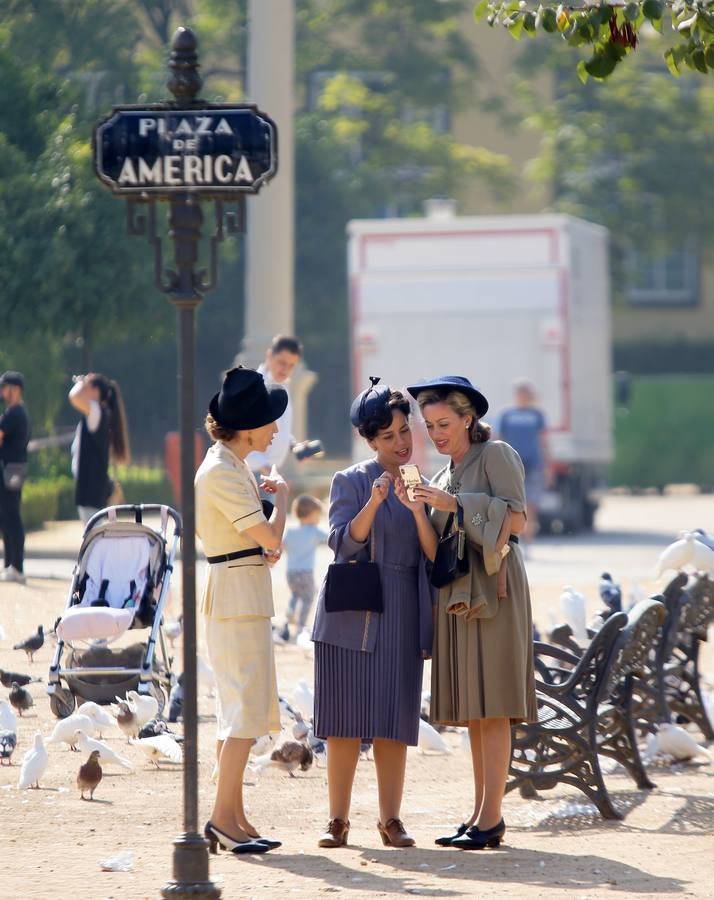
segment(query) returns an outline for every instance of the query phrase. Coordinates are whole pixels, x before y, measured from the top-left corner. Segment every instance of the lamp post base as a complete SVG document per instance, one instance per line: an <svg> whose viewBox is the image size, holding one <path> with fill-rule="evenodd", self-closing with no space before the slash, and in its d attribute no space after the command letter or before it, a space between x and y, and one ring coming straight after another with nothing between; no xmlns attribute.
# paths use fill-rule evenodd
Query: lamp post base
<svg viewBox="0 0 714 900"><path fill-rule="evenodd" d="M222 895L219 887L209 879L208 864L207 843L203 837L195 832L188 832L178 836L174 842L173 865L173 879L165 884L161 890L161 896L167 900L171 898L191 898L191 900L217 900Z"/></svg>

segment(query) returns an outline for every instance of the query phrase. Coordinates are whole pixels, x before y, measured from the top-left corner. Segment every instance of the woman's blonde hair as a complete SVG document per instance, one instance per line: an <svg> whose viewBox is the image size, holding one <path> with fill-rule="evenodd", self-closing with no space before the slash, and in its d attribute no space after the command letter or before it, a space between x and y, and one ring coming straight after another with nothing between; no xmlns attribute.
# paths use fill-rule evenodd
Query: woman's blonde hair
<svg viewBox="0 0 714 900"><path fill-rule="evenodd" d="M212 441L230 441L239 433L235 430L223 427L218 423L209 412L206 416L204 424L205 429Z"/></svg>
<svg viewBox="0 0 714 900"><path fill-rule="evenodd" d="M471 417L471 424L468 432L471 443L479 443L488 441L491 436L491 426L487 423L480 421L473 405L467 395L460 391L456 390L447 393L436 390L428 390L420 393L416 399L422 414L425 406L437 403L445 403L461 418Z"/></svg>

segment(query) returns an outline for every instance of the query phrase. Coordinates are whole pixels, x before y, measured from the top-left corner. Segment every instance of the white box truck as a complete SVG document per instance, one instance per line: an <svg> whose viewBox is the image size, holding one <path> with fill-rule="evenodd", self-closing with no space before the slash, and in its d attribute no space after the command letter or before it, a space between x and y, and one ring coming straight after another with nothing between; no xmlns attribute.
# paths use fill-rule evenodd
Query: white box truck
<svg viewBox="0 0 714 900"><path fill-rule="evenodd" d="M545 413L556 481L543 500L541 522L555 531L590 528L612 454L611 335L607 229L563 214L530 216L442 217L350 221L348 225L352 344L352 384L355 393L364 388L373 374L394 387L439 374L464 374L489 397L491 416L511 404L514 380L521 375L533 380ZM416 428L415 459L429 476L443 464L421 428ZM355 441L354 455L364 455L364 447Z"/></svg>

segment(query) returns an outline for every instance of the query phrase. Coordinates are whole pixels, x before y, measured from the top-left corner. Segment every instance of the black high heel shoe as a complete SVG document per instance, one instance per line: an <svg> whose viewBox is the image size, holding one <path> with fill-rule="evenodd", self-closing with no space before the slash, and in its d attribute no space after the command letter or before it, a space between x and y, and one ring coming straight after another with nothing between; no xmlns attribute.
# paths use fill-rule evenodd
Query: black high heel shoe
<svg viewBox="0 0 714 900"><path fill-rule="evenodd" d="M218 846L235 854L244 854L251 853L260 854L268 852L271 848L267 844L257 840L237 841L224 833L218 829L209 821L204 828L204 835L209 842L209 849L211 854L217 854L217 848Z"/></svg>
<svg viewBox="0 0 714 900"><path fill-rule="evenodd" d="M434 843L439 846L451 846L456 838L460 837L468 830L468 826L464 822L458 826L455 833L451 835L446 835L435 839Z"/></svg>
<svg viewBox="0 0 714 900"><path fill-rule="evenodd" d="M477 826L473 826L467 830L464 834L452 841L451 846L456 848L465 850L491 848L496 848L501 844L506 828L502 818L499 823L491 829L485 830L480 830Z"/></svg>

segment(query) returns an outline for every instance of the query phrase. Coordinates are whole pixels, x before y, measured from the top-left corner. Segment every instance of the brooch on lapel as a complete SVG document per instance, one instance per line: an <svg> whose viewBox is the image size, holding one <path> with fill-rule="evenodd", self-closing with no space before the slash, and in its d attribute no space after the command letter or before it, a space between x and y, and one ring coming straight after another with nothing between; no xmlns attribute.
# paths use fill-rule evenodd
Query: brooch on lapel
<svg viewBox="0 0 714 900"><path fill-rule="evenodd" d="M471 521L474 526L478 527L484 524L485 520L480 513L476 513L472 518Z"/></svg>

